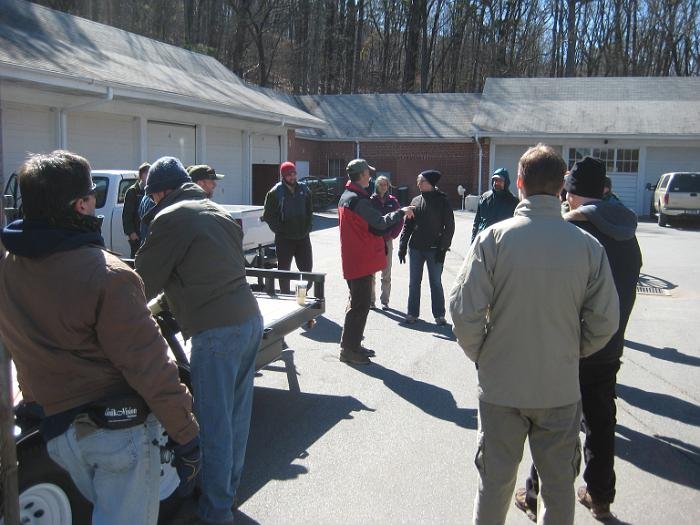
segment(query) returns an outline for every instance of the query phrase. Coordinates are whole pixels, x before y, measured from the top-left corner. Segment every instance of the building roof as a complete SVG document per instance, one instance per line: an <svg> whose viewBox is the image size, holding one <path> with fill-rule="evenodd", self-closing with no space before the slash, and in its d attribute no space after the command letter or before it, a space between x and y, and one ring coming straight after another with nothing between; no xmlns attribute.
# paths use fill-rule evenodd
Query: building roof
<svg viewBox="0 0 700 525"><path fill-rule="evenodd" d="M0 78L33 83L43 83L54 89L95 92L97 87L113 89L115 99L122 99L164 103L186 109L227 115L250 120L283 123L291 127L318 127L324 122L294 106L251 88L218 61L213 58L112 27L20 0L0 0Z"/></svg>
<svg viewBox="0 0 700 525"><path fill-rule="evenodd" d="M697 137L700 133L700 78L696 77L592 77L584 78L487 78L479 109L473 121L481 136L528 136L548 134L563 135L645 135L677 137L682 136Z"/></svg>
<svg viewBox="0 0 700 525"><path fill-rule="evenodd" d="M313 130L301 130L297 132L298 136L326 140L386 140L390 141L411 140L423 141L428 140L448 141L453 140L471 140L474 134L471 125L480 98L480 94L448 93L427 93L425 94L372 94L303 96L297 97L300 107L326 122L326 127Z"/></svg>

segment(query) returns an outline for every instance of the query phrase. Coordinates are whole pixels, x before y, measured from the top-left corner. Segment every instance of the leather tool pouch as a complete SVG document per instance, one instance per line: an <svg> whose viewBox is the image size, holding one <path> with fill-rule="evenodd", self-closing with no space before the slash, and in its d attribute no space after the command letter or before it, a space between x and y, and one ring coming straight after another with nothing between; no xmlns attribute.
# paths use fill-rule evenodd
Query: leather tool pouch
<svg viewBox="0 0 700 525"><path fill-rule="evenodd" d="M150 411L150 409L144 400L136 393L129 393L112 396L96 402L92 403L86 412L94 423L99 427L114 430L129 428L144 423Z"/></svg>

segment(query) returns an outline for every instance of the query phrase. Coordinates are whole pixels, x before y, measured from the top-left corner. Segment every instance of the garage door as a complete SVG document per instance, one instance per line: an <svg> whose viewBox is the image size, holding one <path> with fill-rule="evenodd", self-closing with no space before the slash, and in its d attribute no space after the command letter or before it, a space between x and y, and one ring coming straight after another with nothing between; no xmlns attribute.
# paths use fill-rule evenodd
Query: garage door
<svg viewBox="0 0 700 525"><path fill-rule="evenodd" d="M242 134L241 130L214 127L206 127L206 141L207 163L219 173L225 174L225 178L218 182L214 197L214 201L224 204L240 204L247 201L243 199L243 193L241 169L242 161Z"/></svg>
<svg viewBox="0 0 700 525"><path fill-rule="evenodd" d="M252 135L252 164L278 164L282 162L281 158L280 137L275 135Z"/></svg>
<svg viewBox="0 0 700 525"><path fill-rule="evenodd" d="M92 169L104 170L111 169L134 169L136 141L134 125L132 118L114 117L103 114L85 113L68 113L67 126L67 141L69 149L85 157L89 160Z"/></svg>
<svg viewBox="0 0 700 525"><path fill-rule="evenodd" d="M495 170L500 168L504 168L508 170L510 178L510 191L517 196L518 192L515 181L516 180L518 163L521 156L531 145L496 145L494 166L492 167L491 174ZM486 191L490 189L490 181L488 187L482 187L482 191ZM490 180L490 173L488 179Z"/></svg>
<svg viewBox="0 0 700 525"><path fill-rule="evenodd" d="M3 109L2 118L3 174L7 177L18 169L21 164L25 161L29 153L45 153L56 149L57 142L55 132L55 115L47 109L31 106L9 105Z"/></svg>
<svg viewBox="0 0 700 525"><path fill-rule="evenodd" d="M163 156L174 156L180 159L185 167L196 163L196 131L194 126L189 126L177 124L172 124L160 122L148 122L148 158L150 163Z"/></svg>

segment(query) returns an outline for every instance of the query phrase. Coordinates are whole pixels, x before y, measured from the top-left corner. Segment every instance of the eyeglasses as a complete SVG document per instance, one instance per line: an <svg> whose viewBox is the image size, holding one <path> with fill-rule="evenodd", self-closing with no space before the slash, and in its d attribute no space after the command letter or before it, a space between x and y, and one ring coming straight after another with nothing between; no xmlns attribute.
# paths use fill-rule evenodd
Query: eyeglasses
<svg viewBox="0 0 700 525"><path fill-rule="evenodd" d="M69 204L71 207L77 202L80 200L84 200L96 194L97 186L94 182L91 181L92 186L91 187L86 194L80 197L78 197L70 201Z"/></svg>

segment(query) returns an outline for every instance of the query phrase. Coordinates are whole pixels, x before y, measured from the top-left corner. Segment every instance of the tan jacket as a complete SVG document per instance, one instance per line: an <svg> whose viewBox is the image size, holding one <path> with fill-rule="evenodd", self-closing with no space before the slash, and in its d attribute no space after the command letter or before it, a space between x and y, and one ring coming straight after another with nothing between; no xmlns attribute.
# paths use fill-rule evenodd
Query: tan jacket
<svg viewBox="0 0 700 525"><path fill-rule="evenodd" d="M578 373L579 359L592 354L604 346L617 329L619 317L618 296L604 249L594 237L562 219L559 200L554 196L536 195L520 202L512 218L496 224L480 233L472 244L450 295L450 309L458 342L469 358L478 363L479 399L492 404L521 408L550 408L575 403L580 399Z"/></svg>
<svg viewBox="0 0 700 525"><path fill-rule="evenodd" d="M39 258L22 257L10 254L0 261L0 334L16 365L19 382L25 398L39 403L49 416L111 395L135 390L141 395L172 438L183 445L198 434L198 425L192 413L192 398L180 381L176 365L167 358L167 345L147 309L143 285L138 275L116 257L96 246L85 246Z"/></svg>

